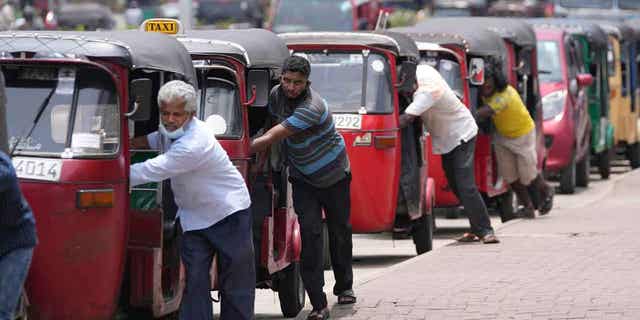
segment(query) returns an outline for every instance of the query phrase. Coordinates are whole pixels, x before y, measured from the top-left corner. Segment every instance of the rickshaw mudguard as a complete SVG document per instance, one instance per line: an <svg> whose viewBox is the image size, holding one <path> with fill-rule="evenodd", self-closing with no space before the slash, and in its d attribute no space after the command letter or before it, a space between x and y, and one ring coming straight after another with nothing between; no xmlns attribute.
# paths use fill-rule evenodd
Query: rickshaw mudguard
<svg viewBox="0 0 640 320"><path fill-rule="evenodd" d="M301 243L300 229L297 217L292 208L280 208L275 211L273 215L266 217L263 223L262 238L260 252L261 250L261 265L267 268L269 274L273 274L286 268L293 262L300 261Z"/></svg>
<svg viewBox="0 0 640 320"><path fill-rule="evenodd" d="M108 319L115 314L125 261L128 216L122 213L126 211L127 188L124 181L113 181L113 176L118 176L115 172L124 170L123 165L116 160L64 160L62 168L62 177L58 183L45 183L28 180L21 180L21 187L27 200L32 207L38 227L39 243L35 249L28 279L25 285L31 303L30 316L36 319L68 319L72 318L93 319ZM113 189L114 197L113 208L76 209L76 192L89 189ZM92 183L86 182L79 183L74 181L101 181Z"/></svg>

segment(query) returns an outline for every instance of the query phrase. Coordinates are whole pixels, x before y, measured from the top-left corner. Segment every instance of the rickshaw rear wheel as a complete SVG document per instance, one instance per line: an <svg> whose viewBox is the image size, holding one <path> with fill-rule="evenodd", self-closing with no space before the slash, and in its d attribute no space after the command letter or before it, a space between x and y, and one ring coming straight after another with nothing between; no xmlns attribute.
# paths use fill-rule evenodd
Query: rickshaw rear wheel
<svg viewBox="0 0 640 320"><path fill-rule="evenodd" d="M630 162L630 165L632 169L636 169L636 168L640 167L640 143L638 142L637 142L627 146L627 157Z"/></svg>
<svg viewBox="0 0 640 320"><path fill-rule="evenodd" d="M293 262L286 268L279 272L279 277L277 283L277 288L281 310L283 315L288 318L296 317L305 305L305 292L300 272L300 262Z"/></svg>
<svg viewBox="0 0 640 320"><path fill-rule="evenodd" d="M588 187L589 182L590 168L590 151L587 151L581 161L577 163L576 168L576 185L580 187Z"/></svg>
<svg viewBox="0 0 640 320"><path fill-rule="evenodd" d="M416 251L418 255L431 251L433 248L433 230L434 232L433 214L426 214L413 222L412 229L412 235L413 241L415 245Z"/></svg>
<svg viewBox="0 0 640 320"><path fill-rule="evenodd" d="M598 165L599 173L602 179L608 179L610 175L611 171L611 161L613 158L613 149L612 147L605 150L598 154Z"/></svg>
<svg viewBox="0 0 640 320"><path fill-rule="evenodd" d="M568 165L561 171L560 182L560 192L564 194L572 194L575 192L576 182L576 162L575 155L573 155Z"/></svg>

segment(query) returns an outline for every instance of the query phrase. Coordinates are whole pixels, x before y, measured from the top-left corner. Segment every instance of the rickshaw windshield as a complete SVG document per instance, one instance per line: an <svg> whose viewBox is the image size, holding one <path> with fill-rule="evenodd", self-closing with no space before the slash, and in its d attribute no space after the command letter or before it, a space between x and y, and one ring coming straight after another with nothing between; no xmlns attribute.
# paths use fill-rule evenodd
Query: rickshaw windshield
<svg viewBox="0 0 640 320"><path fill-rule="evenodd" d="M637 0L618 0L618 4L621 10L622 9L636 10L640 9L640 2Z"/></svg>
<svg viewBox="0 0 640 320"><path fill-rule="evenodd" d="M209 125L213 127L217 138L237 139L241 137L242 133L242 117L238 92L237 87L234 83L226 79L214 77L208 77L205 82L201 82L201 86L198 91L197 105L199 106L199 112L200 118L205 120Z"/></svg>
<svg viewBox="0 0 640 320"><path fill-rule="evenodd" d="M366 59L367 66L364 66L365 59L361 53L343 53L317 54L305 54L311 64L311 74L312 88L317 91L325 99L333 113L352 113L361 112L363 93L363 75L366 67L366 90L364 96L366 113L383 114L393 112L393 100L389 66L387 60L380 54L370 53Z"/></svg>
<svg viewBox="0 0 640 320"><path fill-rule="evenodd" d="M601 9L613 8L613 0L560 0L560 5L567 8L603 8ZM632 0L635 1L637 0Z"/></svg>
<svg viewBox="0 0 640 320"><path fill-rule="evenodd" d="M7 108L9 143L11 149L17 142L16 155L59 157L63 155L67 157L85 157L111 155L118 152L120 142L120 117L117 94L113 80L107 73L97 68L81 66L31 66L7 65L2 68L6 81ZM50 94L50 99L43 109L42 115L31 136L25 137L32 125L38 111ZM77 93L77 100L74 104L73 95Z"/></svg>
<svg viewBox="0 0 640 320"><path fill-rule="evenodd" d="M563 79L561 71L562 71L560 52L558 43L554 41L538 41L537 46L537 56L539 79L542 82L562 82Z"/></svg>
<svg viewBox="0 0 640 320"><path fill-rule="evenodd" d="M274 32L279 33L283 32L316 31L346 31L353 30L353 8L349 0L313 0L309 1L289 0L280 0L277 8L277 12L273 22L272 28Z"/></svg>
<svg viewBox="0 0 640 320"><path fill-rule="evenodd" d="M420 61L420 65L425 64L430 66L436 69L441 75L449 86L454 92L458 98L463 99L464 95L463 81L462 76L461 69L460 65L456 62L451 60L445 59L438 59L438 60L433 57L422 57Z"/></svg>

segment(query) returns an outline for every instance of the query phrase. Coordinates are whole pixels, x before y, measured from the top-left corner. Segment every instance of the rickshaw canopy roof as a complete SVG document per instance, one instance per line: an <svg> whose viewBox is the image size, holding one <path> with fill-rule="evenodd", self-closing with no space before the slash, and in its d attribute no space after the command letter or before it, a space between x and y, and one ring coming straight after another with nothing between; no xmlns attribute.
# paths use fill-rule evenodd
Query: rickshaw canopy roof
<svg viewBox="0 0 640 320"><path fill-rule="evenodd" d="M75 32L71 31L43 32L15 32L0 32L0 52L18 53L22 52L66 54L113 60L118 63L125 65L132 69L149 69L176 73L181 75L189 82L195 86L196 79L191 58L184 46L173 37L158 33L151 33L135 31L97 32Z"/></svg>
<svg viewBox="0 0 640 320"><path fill-rule="evenodd" d="M57 19L59 24L66 25L96 25L100 24L100 21L112 21L112 12L109 7L98 3L67 3L59 6L57 10Z"/></svg>
<svg viewBox="0 0 640 320"><path fill-rule="evenodd" d="M481 29L472 29L459 25L454 28L451 26L445 26L437 24L426 24L409 27L391 29L395 31L406 34L414 40L418 42L433 42L442 45L453 45L462 47L469 55L478 56L495 56L501 59L506 58L506 50L502 40L497 34L492 31Z"/></svg>
<svg viewBox="0 0 640 320"><path fill-rule="evenodd" d="M232 56L244 63L247 67L254 68L268 68L273 69L280 68L285 60L289 55L289 51L284 41L272 32L264 29L246 29L244 30L191 30L182 35L178 35L178 39L187 49L192 54L219 54Z"/></svg>
<svg viewBox="0 0 640 320"><path fill-rule="evenodd" d="M358 45L386 49L392 51L395 55L404 58L419 59L419 51L413 39L404 34L393 32L386 31L382 32L312 32L288 33L278 34L288 45L314 45L318 44L333 45Z"/></svg>
<svg viewBox="0 0 640 320"><path fill-rule="evenodd" d="M617 37L620 41L635 41L640 35L631 27L623 22L619 21L607 20L594 20L593 22L597 23L607 34Z"/></svg>
<svg viewBox="0 0 640 320"><path fill-rule="evenodd" d="M608 44L608 37L604 30L597 24L592 22L581 20L561 18L541 18L537 19L528 19L527 21L535 27L546 28L555 28L562 29L572 34L584 35L588 40L591 43L595 46L601 48L606 48Z"/></svg>
<svg viewBox="0 0 640 320"><path fill-rule="evenodd" d="M416 25L417 27L422 26L442 25L442 30L446 30L454 28L458 29L470 29L474 31L481 29L487 29L495 32L501 37L512 42L518 46L525 47L535 47L537 43L535 33L531 27L523 19L510 18L474 17L446 17L442 18L430 18Z"/></svg>

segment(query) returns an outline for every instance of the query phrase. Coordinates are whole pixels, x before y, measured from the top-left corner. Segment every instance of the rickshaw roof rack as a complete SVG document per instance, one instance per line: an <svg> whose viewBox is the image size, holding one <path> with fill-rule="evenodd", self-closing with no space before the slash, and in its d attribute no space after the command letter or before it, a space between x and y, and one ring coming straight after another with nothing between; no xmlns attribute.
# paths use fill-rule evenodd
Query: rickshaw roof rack
<svg viewBox="0 0 640 320"><path fill-rule="evenodd" d="M537 42L534 30L524 20L515 18L483 17L443 17L441 18L430 18L416 25L416 27L438 25L442 25L442 30L453 30L470 29L476 31L482 28L496 32L499 36L512 42L517 46L526 47L535 47Z"/></svg>
<svg viewBox="0 0 640 320"><path fill-rule="evenodd" d="M173 72L181 75L191 84L196 85L195 73L190 56L182 44L172 37L157 33L146 33L135 31L96 32L56 31L24 31L20 32L12 31L0 32L0 52L52 52L65 54L85 56L89 58L98 58L111 59L135 69L147 69Z"/></svg>
<svg viewBox="0 0 640 320"><path fill-rule="evenodd" d="M184 34L178 35L178 39L187 49L191 54L216 54L229 55L243 62L247 67L254 68L262 68L277 69L281 67L285 59L290 55L287 47L283 40L272 32L264 29L245 29L241 30L192 30L188 31Z"/></svg>
<svg viewBox="0 0 640 320"><path fill-rule="evenodd" d="M535 27L550 28L556 28L565 30L570 33L575 34L583 35L587 37L591 43L598 47L605 48L608 46L608 40L607 33L596 23L590 21L568 18L535 18L533 19L527 19L527 22L531 24Z"/></svg>
<svg viewBox="0 0 640 320"><path fill-rule="evenodd" d="M287 44L304 45L324 44L329 45L358 45L376 47L390 50L400 57L417 60L419 57L419 52L414 40L404 34L386 31L379 32L310 32L288 33L278 34Z"/></svg>
<svg viewBox="0 0 640 320"><path fill-rule="evenodd" d="M500 37L492 31L481 29L471 30L473 29L459 27L454 29L442 27L435 25L418 25L410 27L396 28L390 30L406 34L411 37L414 41L421 42L433 42L442 45L453 45L462 47L468 54L476 56L494 56L506 58L506 51Z"/></svg>

